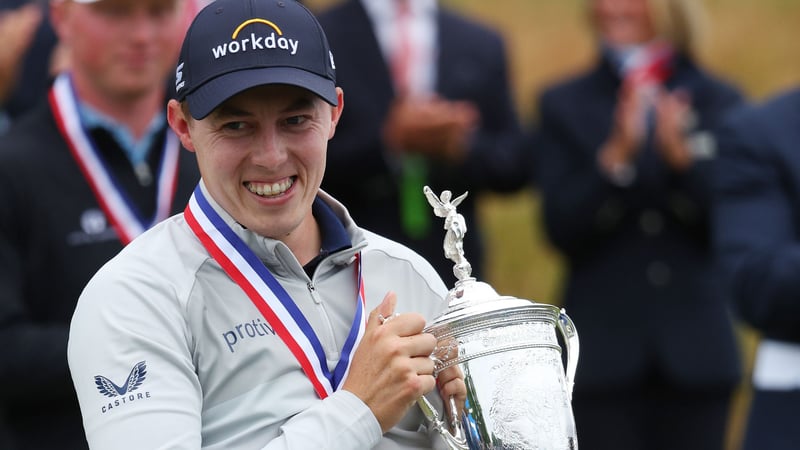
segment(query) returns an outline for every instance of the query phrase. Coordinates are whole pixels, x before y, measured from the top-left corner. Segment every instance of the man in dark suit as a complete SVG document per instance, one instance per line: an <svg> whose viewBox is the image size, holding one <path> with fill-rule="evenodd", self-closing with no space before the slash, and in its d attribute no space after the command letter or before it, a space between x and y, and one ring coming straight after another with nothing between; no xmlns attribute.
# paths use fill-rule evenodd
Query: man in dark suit
<svg viewBox="0 0 800 450"><path fill-rule="evenodd" d="M69 48L69 70L59 75L47 93L25 116L15 121L0 142L0 340L6 343L0 349L0 420L5 416L10 442L0 441L3 450L56 448L87 449L78 402L67 365L67 341L70 323L80 292L95 272L140 233L183 209L199 179L195 154L181 149L178 138L169 129L166 118L167 80L174 70L189 11L184 0L73 0L51 2L50 19L62 42Z"/></svg>
<svg viewBox="0 0 800 450"><path fill-rule="evenodd" d="M498 33L443 8L434 0L347 0L318 15L328 36L337 67L338 83L346 93L347 109L329 146L327 176L321 187L350 205L350 213L363 226L406 244L418 251L435 266L445 280L454 280L452 263L445 258L442 248L444 234L421 189L427 184L437 193L448 189L456 196L469 191L469 195L458 208L470 228L464 240L465 255L472 265L474 277L482 277L484 254L476 211L476 200L483 191L510 192L523 186L527 173L519 148L520 128L512 100L504 42Z"/></svg>
<svg viewBox="0 0 800 450"><path fill-rule="evenodd" d="M714 222L717 252L724 266L737 315L761 334L757 351L752 377L753 393L743 450L780 450L797 448L800 437L800 430L795 424L796 412L800 406L800 88L776 96L763 104L739 109L730 114L717 133L719 157L714 176L715 207Z"/></svg>

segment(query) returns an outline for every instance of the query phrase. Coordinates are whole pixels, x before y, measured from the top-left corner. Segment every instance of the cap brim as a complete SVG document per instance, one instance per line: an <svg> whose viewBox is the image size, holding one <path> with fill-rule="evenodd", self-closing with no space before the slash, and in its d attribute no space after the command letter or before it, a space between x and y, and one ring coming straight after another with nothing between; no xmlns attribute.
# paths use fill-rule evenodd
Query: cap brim
<svg viewBox="0 0 800 450"><path fill-rule="evenodd" d="M243 91L256 86L272 84L286 84L304 88L314 93L330 104L336 106L338 102L338 98L335 87L335 83L331 80L304 70L290 67L269 67L241 70L227 73L205 83L198 89L188 94L186 98L191 116L197 120L203 119L224 101Z"/></svg>

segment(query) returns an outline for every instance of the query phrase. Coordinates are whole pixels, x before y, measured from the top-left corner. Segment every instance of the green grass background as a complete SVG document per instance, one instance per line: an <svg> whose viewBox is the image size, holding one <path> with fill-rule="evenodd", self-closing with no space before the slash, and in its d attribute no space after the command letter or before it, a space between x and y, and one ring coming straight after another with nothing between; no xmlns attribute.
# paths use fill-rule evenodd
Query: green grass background
<svg viewBox="0 0 800 450"><path fill-rule="evenodd" d="M740 87L752 101L758 101L800 82L800 0L701 0L706 8L706 38L701 57L701 64ZM592 63L594 42L587 26L585 7L587 0L440 0L500 30L507 40L513 85L520 117L527 122L535 119L535 103L538 95L545 86ZM540 227L540 201L534 188L512 195L480 198L481 216L490 250L488 279L482 280L492 284L499 293L558 305L558 292L563 263L558 253L549 245ZM731 413L731 423L727 450L737 450L741 438L744 416L749 400L749 391L746 380L741 386ZM757 335L745 327L741 327L741 341L748 376ZM323 8L340 0L304 0L313 9Z"/></svg>

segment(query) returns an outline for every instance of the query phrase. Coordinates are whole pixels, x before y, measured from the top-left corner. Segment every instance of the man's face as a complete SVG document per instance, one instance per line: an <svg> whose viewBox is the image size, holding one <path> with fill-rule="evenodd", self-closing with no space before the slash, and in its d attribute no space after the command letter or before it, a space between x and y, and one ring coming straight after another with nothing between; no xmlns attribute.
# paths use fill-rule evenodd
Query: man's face
<svg viewBox="0 0 800 450"><path fill-rule="evenodd" d="M78 77L86 81L103 95L109 97L134 97L163 88L176 60L186 28L187 9L184 0L104 0L89 4L80 4L67 0L54 3L53 12L54 24L62 41L67 47L70 59L68 63Z"/></svg>
<svg viewBox="0 0 800 450"><path fill-rule="evenodd" d="M215 200L241 224L260 235L285 241L290 234L301 235L313 225L311 206L320 186L325 171L327 142L333 137L342 106L342 93L339 89L339 107L333 107L311 92L301 88L285 85L264 85L247 90L229 99L202 120L187 119L180 104L174 100L170 102L168 115L170 123L186 148L196 153L201 174L206 186Z"/></svg>
<svg viewBox="0 0 800 450"><path fill-rule="evenodd" d="M600 36L609 44L617 46L622 46L640 44L655 38L655 31L648 4L648 0L590 0L590 7L591 17L595 27Z"/></svg>

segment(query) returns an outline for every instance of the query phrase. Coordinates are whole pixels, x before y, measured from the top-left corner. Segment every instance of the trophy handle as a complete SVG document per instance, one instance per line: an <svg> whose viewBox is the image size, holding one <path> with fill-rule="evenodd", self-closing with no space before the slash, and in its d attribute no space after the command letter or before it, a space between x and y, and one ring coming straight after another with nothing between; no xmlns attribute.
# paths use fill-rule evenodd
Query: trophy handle
<svg viewBox="0 0 800 450"><path fill-rule="evenodd" d="M449 449L454 450L469 450L469 448L459 421L459 415L455 400L452 396L449 399L451 427L454 431L454 435L449 431L443 421L440 419L439 414L427 398L420 396L417 401L418 405L427 419L432 425L434 430L439 432Z"/></svg>
<svg viewBox="0 0 800 450"><path fill-rule="evenodd" d="M567 355L566 372L566 377L565 381L569 398L571 400L579 353L579 340L577 332L573 322L562 307L560 311L557 323L557 327L561 334L564 340Z"/></svg>

